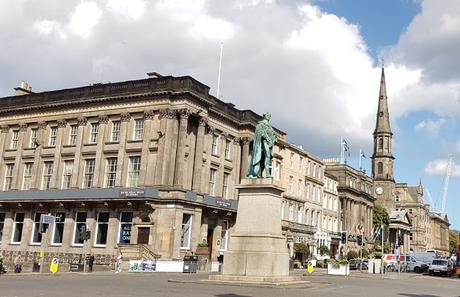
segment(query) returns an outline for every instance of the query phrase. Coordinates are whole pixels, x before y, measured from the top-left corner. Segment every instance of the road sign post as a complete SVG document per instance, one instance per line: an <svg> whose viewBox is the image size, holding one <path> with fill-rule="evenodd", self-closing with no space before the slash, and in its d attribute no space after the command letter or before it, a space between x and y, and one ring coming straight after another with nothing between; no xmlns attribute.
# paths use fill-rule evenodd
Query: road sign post
<svg viewBox="0 0 460 297"><path fill-rule="evenodd" d="M50 214L44 215L46 214L42 214L40 218L40 224L39 233L40 231L42 237L41 240L40 262L40 264L39 273L43 273L44 266L45 260L44 262L45 256L45 251L48 245L48 239L49 235L48 231L49 229L49 225L54 224L55 220L55 216L53 216Z"/></svg>

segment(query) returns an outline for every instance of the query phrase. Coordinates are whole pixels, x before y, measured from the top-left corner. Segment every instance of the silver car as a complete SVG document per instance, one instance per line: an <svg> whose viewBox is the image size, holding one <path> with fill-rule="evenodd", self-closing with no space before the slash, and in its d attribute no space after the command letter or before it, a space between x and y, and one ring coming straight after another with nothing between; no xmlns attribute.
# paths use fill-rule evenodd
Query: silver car
<svg viewBox="0 0 460 297"><path fill-rule="evenodd" d="M450 277L452 275L453 267L451 260L445 259L434 259L429 267L428 271L429 275L438 274Z"/></svg>

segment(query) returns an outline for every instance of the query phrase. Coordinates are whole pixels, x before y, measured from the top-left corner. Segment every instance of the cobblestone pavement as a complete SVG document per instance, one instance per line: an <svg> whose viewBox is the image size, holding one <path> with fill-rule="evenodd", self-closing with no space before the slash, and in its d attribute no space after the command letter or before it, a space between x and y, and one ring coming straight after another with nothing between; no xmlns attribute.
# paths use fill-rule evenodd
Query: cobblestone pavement
<svg viewBox="0 0 460 297"><path fill-rule="evenodd" d="M449 297L460 296L460 278L451 278L433 277L411 274L403 274L398 278L397 274L386 277L354 273L348 277L329 276L319 272L303 277L303 279L312 282L303 288L271 288L251 286L237 286L206 284L200 283L200 280L207 279L207 274L172 274L164 273L138 274L126 273L116 274L115 273L101 273L85 274L65 273L53 275L24 274L18 275L0 275L0 297L28 297L41 296L52 297L56 296L81 297L129 296L188 297L262 297L339 296L343 297L376 296L387 297L391 296L422 297ZM295 274L303 274L298 270ZM167 280L176 280L173 283Z"/></svg>

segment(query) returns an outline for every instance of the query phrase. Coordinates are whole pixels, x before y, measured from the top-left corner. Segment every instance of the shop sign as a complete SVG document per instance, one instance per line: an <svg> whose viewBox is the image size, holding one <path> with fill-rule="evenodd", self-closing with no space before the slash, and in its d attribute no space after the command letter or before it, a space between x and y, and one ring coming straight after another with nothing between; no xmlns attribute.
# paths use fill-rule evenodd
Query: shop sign
<svg viewBox="0 0 460 297"><path fill-rule="evenodd" d="M231 202L227 200L221 199L216 199L216 205L222 207L226 208L230 208L231 206Z"/></svg>
<svg viewBox="0 0 460 297"><path fill-rule="evenodd" d="M144 197L145 195L145 189L137 188L124 188L119 190L119 196L122 197Z"/></svg>
<svg viewBox="0 0 460 297"><path fill-rule="evenodd" d="M130 243L131 239L131 235L132 225L131 223L125 223L127 224L122 223L121 225L120 232L120 243Z"/></svg>

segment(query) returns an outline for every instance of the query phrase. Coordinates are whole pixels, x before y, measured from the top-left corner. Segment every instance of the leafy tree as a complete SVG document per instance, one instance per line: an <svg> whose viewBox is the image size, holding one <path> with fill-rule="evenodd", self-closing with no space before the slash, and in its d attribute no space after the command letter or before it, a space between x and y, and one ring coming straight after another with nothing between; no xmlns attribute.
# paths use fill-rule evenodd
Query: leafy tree
<svg viewBox="0 0 460 297"><path fill-rule="evenodd" d="M373 225L374 229L380 227L383 222L384 227L387 230L389 226L390 220L388 212L383 206L376 204L375 203L373 210Z"/></svg>
<svg viewBox="0 0 460 297"><path fill-rule="evenodd" d="M348 260L355 259L359 257L358 253L356 251L352 250L351 252L350 250L347 254L347 258Z"/></svg>
<svg viewBox="0 0 460 297"><path fill-rule="evenodd" d="M319 252L321 256L328 255L330 255L330 251L328 247L323 245L319 247Z"/></svg>
<svg viewBox="0 0 460 297"><path fill-rule="evenodd" d="M449 249L451 253L455 253L456 251L458 235L455 231L449 230Z"/></svg>
<svg viewBox="0 0 460 297"><path fill-rule="evenodd" d="M307 256L308 257L310 253L309 245L308 244L300 243L294 243L294 252L297 253L303 254Z"/></svg>

